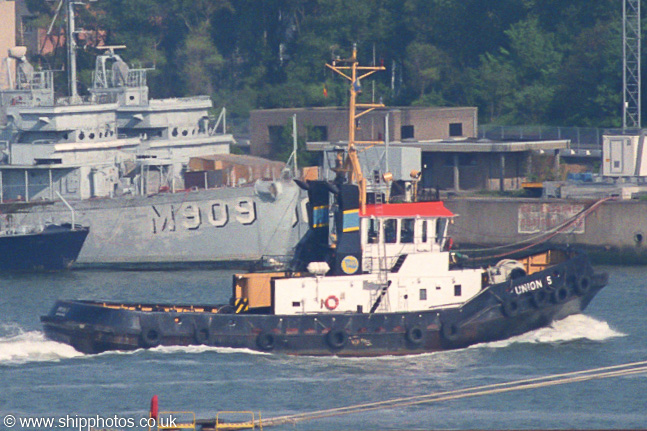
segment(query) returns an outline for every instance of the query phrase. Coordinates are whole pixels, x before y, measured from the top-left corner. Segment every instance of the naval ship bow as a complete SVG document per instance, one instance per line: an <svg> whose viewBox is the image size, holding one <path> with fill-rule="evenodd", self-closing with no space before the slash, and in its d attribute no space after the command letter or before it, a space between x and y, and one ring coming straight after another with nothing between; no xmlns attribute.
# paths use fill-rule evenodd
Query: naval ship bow
<svg viewBox="0 0 647 431"><path fill-rule="evenodd" d="M595 272L584 254L571 250L547 248L539 252L520 254L485 267L465 267L456 263L447 238L447 226L454 216L441 201L390 203L374 189L372 203L366 203L367 186L356 156L360 146L380 144L376 142L357 142L354 138L355 122L363 113L383 105L357 103L361 79L383 68L377 67L361 68L354 48L351 58L327 66L350 81L349 138L347 151L339 154L337 176L334 181L309 181L301 185L308 190L310 230L298 245L289 269L285 271L235 274L232 284L232 298L228 304L212 305L142 304L74 300L58 301L47 315L41 318L47 337L70 344L82 352L94 353L112 349L133 349L159 346L200 344L299 355L371 356L412 354L463 347L477 343L503 339L548 325L571 314L580 313L607 282L607 274Z"/></svg>

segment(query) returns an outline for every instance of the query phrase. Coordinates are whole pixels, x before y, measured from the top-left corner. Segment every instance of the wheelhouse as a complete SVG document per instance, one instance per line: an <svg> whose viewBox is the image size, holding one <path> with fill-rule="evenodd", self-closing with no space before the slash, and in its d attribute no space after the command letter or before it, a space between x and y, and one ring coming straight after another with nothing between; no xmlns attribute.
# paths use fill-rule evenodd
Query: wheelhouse
<svg viewBox="0 0 647 431"><path fill-rule="evenodd" d="M439 201L433 202L422 202L367 205L365 212L360 215L362 252L363 257L362 270L366 272L374 272L379 269L379 260L382 256L386 257L386 265L389 269L394 266L400 256L419 253L441 252L448 249L447 227L454 215Z"/></svg>

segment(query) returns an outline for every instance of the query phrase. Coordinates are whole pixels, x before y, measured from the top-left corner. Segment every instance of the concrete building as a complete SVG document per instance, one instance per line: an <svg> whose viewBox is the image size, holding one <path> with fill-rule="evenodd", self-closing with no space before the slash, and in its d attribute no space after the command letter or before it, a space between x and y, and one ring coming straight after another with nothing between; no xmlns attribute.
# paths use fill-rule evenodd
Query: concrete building
<svg viewBox="0 0 647 431"><path fill-rule="evenodd" d="M378 109L361 117L356 135L358 141L371 141L388 139L390 150L387 156L383 149L360 150L360 160L364 156L363 165L368 177L375 169L385 169L385 160L390 159L389 169L400 180L409 179L411 165L422 171L421 186L428 189L439 187L446 190L516 190L531 175L534 162L542 153L555 158L554 170L559 166L559 151L569 147L570 140L536 140L516 141L477 139L477 108L471 107L443 108L427 108L405 107ZM308 150L329 154L340 148L345 148L348 137L348 108L301 108L292 109L256 110L250 114L250 147L253 155L270 157L275 144L291 140L292 118L296 114L299 135L305 137ZM324 156L323 176L330 177L329 157ZM385 125L388 114L388 134Z"/></svg>
<svg viewBox="0 0 647 431"><path fill-rule="evenodd" d="M515 190L521 188L521 184L529 178L532 172L533 160L542 154L547 154L555 157L555 171L559 165L559 150L569 147L569 140L539 141L496 142L472 139L459 142L418 142L410 144L421 148L422 187L458 190Z"/></svg>
<svg viewBox="0 0 647 431"><path fill-rule="evenodd" d="M356 134L357 140L384 140L387 136L390 141L407 142L473 138L477 137L477 108L471 107L443 108L429 108L403 107L378 109L367 114L359 120ZM256 156L271 156L273 145L285 140L285 131L287 127L287 136L291 136L292 118L296 113L298 133L309 141L340 143L348 140L348 109L339 107L334 108L312 108L255 110L250 113L250 153ZM385 131L385 118L388 113L389 119L388 137Z"/></svg>

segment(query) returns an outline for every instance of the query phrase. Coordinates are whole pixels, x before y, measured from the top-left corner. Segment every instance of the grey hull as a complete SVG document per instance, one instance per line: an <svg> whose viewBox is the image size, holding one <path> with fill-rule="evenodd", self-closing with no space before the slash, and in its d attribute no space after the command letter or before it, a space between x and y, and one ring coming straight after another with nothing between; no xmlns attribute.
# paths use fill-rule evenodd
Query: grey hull
<svg viewBox="0 0 647 431"><path fill-rule="evenodd" d="M78 266L131 265L151 266L174 264L251 262L269 255L289 255L307 229L306 197L293 182L280 182L279 194L259 193L254 186L162 194L146 197L123 197L70 202L75 210L76 222L90 227L90 232L77 261ZM14 222L70 221L71 213L61 202L48 205L33 205L13 213Z"/></svg>

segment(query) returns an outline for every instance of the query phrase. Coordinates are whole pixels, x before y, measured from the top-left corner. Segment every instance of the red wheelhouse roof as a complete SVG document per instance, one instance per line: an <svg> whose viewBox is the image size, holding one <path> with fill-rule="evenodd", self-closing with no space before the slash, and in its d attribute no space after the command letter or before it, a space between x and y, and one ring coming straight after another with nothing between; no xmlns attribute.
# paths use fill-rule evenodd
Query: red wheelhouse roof
<svg viewBox="0 0 647 431"><path fill-rule="evenodd" d="M372 205L366 205L366 211L360 215L366 217L374 216L381 217L414 217L418 216L423 217L452 217L455 215L445 207L443 202L438 201L432 202L395 203L392 204Z"/></svg>

